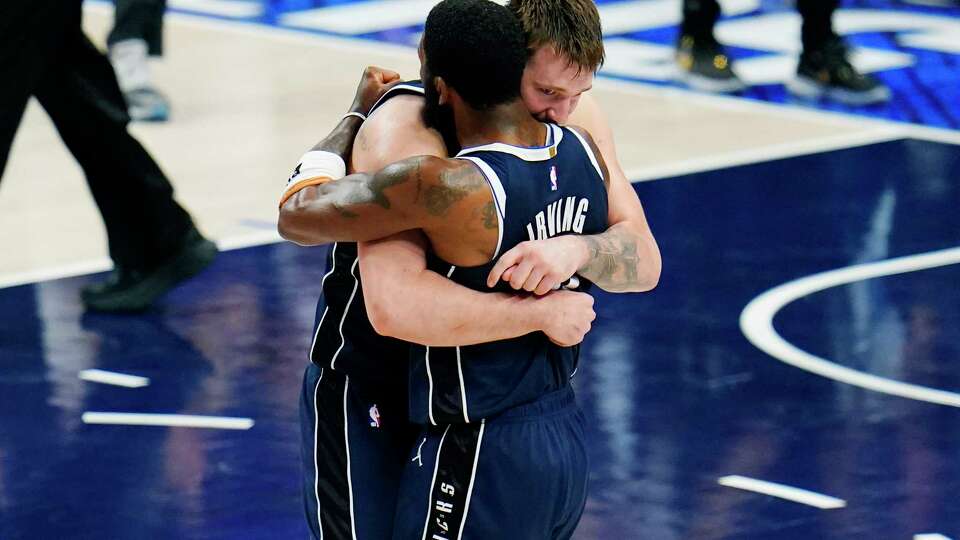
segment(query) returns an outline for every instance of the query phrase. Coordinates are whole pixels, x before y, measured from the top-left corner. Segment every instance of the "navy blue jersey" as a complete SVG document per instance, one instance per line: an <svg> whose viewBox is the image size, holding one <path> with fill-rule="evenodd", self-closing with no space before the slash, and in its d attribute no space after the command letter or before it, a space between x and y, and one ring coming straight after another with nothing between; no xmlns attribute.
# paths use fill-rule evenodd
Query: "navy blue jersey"
<svg viewBox="0 0 960 540"><path fill-rule="evenodd" d="M322 280L322 294L317 305L315 332L310 354L311 360L320 366L342 372L352 378L357 385L369 391L396 389L405 392L403 386L407 378L407 358L409 354L409 343L376 334L368 318L364 301L358 263L357 244L352 242L338 242L333 245L327 259L327 271ZM394 85L371 109L371 113L392 97L403 95L423 95L422 85L417 81Z"/></svg>
<svg viewBox="0 0 960 540"><path fill-rule="evenodd" d="M463 149L456 158L472 161L486 177L494 194L500 221L500 241L495 255L487 265L466 268L456 267L431 254L428 263L430 269L474 290L487 291L486 278L498 256L525 240L548 238L568 234L597 234L606 230L608 222L606 186L596 157L588 143L575 130L549 125L547 146L524 148L498 143ZM413 422L436 424L469 423L489 417L515 406L531 402L547 393L565 388L576 367L578 348L555 346L541 331L517 338L464 347L429 347L413 345L411 350L410 411ZM512 292L507 283L501 282L495 290Z"/></svg>

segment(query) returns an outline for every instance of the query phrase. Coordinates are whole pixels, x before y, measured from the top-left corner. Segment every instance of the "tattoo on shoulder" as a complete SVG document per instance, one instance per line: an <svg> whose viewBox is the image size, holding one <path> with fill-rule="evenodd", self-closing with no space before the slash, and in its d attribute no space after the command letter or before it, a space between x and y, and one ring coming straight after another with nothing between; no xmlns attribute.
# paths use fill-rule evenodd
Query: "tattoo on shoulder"
<svg viewBox="0 0 960 540"><path fill-rule="evenodd" d="M484 227L487 229L497 229L499 226L499 221L497 215L496 207L494 201L490 201L483 207L482 212Z"/></svg>
<svg viewBox="0 0 960 540"><path fill-rule="evenodd" d="M427 188L424 194L424 206L432 216L444 216L454 204L480 189L486 189L485 181L471 165L465 164L448 170L441 172L439 185L434 185Z"/></svg>

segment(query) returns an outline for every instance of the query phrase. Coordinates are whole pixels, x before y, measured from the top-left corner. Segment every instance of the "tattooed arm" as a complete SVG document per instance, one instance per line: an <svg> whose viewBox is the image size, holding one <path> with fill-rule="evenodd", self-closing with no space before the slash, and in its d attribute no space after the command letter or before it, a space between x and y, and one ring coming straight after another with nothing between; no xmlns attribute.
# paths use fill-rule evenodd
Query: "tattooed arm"
<svg viewBox="0 0 960 540"><path fill-rule="evenodd" d="M290 197L281 208L278 228L283 237L302 245L312 245L336 241L369 241L413 229L421 229L427 235L436 253L453 264L471 266L487 262L497 246L498 223L487 215L493 201L489 187L479 170L470 162L421 156L394 163L373 174L358 173L336 180L305 187Z"/></svg>
<svg viewBox="0 0 960 540"><path fill-rule="evenodd" d="M650 290L658 284L661 270L661 257L659 249L646 218L641 202L620 164L609 123L590 93L581 97L578 108L569 121L585 129L594 143L595 154L599 149L598 158L605 162L609 172L608 197L608 220L610 227L605 233L585 238L589 254L586 265L578 273L598 284L603 289L614 292L634 292Z"/></svg>
<svg viewBox="0 0 960 540"><path fill-rule="evenodd" d="M570 235L545 240L525 242L503 255L488 277L488 284L493 285L499 279L509 281L512 287L543 294L575 274L588 278L603 289L612 292L640 292L650 290L657 285L662 267L659 249L648 224L640 201L618 162L609 127L592 98L587 94L582 97L578 109L570 121L584 126L588 133L580 132L591 145L607 182L609 228L602 234L583 236Z"/></svg>

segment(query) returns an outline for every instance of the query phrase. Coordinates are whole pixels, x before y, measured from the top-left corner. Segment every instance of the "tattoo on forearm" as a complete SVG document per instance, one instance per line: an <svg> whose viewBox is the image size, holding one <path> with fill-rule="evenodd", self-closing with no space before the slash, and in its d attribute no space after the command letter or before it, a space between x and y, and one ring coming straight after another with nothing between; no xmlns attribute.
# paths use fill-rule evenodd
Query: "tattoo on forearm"
<svg viewBox="0 0 960 540"><path fill-rule="evenodd" d="M340 216L344 218L353 219L359 217L356 213L352 211L346 206L340 205L333 202L333 206Z"/></svg>
<svg viewBox="0 0 960 540"><path fill-rule="evenodd" d="M421 168L421 163L418 161L416 171L416 192L414 202L419 204L423 183L423 178Z"/></svg>
<svg viewBox="0 0 960 540"><path fill-rule="evenodd" d="M391 166L372 176L358 175L359 178L351 176L341 180L324 184L322 188L329 191L321 194L340 217L350 219L357 218L360 214L354 211L353 207L366 204L373 204L385 209L390 209L392 204L386 190L391 187L407 181L414 177L420 178L421 163L418 161L412 171L409 167Z"/></svg>
<svg viewBox="0 0 960 540"><path fill-rule="evenodd" d="M603 288L614 290L627 287L638 282L639 278L638 268L639 258L636 241L627 231L615 226L601 234L581 237L587 244L591 256L586 265L580 269L578 273L596 283Z"/></svg>
<svg viewBox="0 0 960 540"><path fill-rule="evenodd" d="M391 209L391 202L384 190L407 181L414 176L419 184L421 177L421 161L417 160L414 171L404 170L395 170L389 168L376 175L370 186L371 194L371 198L368 202L378 205L385 209Z"/></svg>
<svg viewBox="0 0 960 540"><path fill-rule="evenodd" d="M358 118L352 116L343 119L331 133L324 139L315 145L313 150L322 150L334 153L340 155L344 160L348 160L354 140L361 124Z"/></svg>

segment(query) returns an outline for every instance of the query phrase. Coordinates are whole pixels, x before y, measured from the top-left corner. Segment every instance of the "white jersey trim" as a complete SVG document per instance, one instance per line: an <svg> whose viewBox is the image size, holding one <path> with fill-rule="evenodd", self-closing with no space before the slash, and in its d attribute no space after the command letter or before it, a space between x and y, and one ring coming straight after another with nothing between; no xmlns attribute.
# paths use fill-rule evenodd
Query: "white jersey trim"
<svg viewBox="0 0 960 540"><path fill-rule="evenodd" d="M486 179L491 189L497 211L498 223L498 240L496 248L491 260L497 258L501 251L505 225L506 193L502 182L497 174L485 161L478 157L468 156L458 157L461 159L467 160L475 164L480 170Z"/></svg>
<svg viewBox="0 0 960 540"><path fill-rule="evenodd" d="M428 414L429 420L432 425L437 425L433 413L433 381L430 366L430 346L426 346L425 353L425 360L428 379Z"/></svg>
<svg viewBox="0 0 960 540"><path fill-rule="evenodd" d="M465 423L470 423L465 386L465 380L462 369L461 350L460 346L456 346L456 352L457 364L459 383L461 394L462 413ZM446 276L449 280L457 267L456 266L451 266ZM499 244L498 246L498 252L499 250Z"/></svg>
<svg viewBox="0 0 960 540"><path fill-rule="evenodd" d="M350 518L351 536L353 540L357 540L356 533L354 500L352 480L350 448L348 425L349 427L348 408L348 397L349 377L345 377L343 404L344 420L344 435L346 450L346 468L348 484L348 491L350 514Z"/></svg>
<svg viewBox="0 0 960 540"><path fill-rule="evenodd" d="M517 157L526 161L546 161L556 156L557 152L557 147L563 139L563 131L557 126L553 124L546 124L548 131L548 135L551 135L552 141L548 145L540 147L521 147L498 142L489 144L462 149L455 157L463 157L469 154L480 152L489 151L506 153Z"/></svg>
<svg viewBox="0 0 960 540"><path fill-rule="evenodd" d="M320 330L329 308L329 304L325 300L326 306L317 325L314 338L310 348L308 360L312 362ZM334 243L331 250L331 268L323 277L321 283L321 294L323 294L323 288L328 277L335 271L336 263L336 249L339 243Z"/></svg>
<svg viewBox="0 0 960 540"><path fill-rule="evenodd" d="M335 369L335 363L340 353L345 345L345 337L343 333L344 324L359 286L359 281L355 272L359 261L359 257L356 257L351 267L350 273L354 280L354 286L350 297L345 307L339 326L339 331L341 343L331 359L330 364L331 369Z"/></svg>
<svg viewBox="0 0 960 540"><path fill-rule="evenodd" d="M397 84L389 89L385 94L380 97L370 109L369 111L368 117L386 100L393 96L396 90L408 90L424 95L424 88L408 84Z"/></svg>
<svg viewBox="0 0 960 540"><path fill-rule="evenodd" d="M463 414L463 421L469 424L470 422L470 416L467 412L467 387L466 382L463 377L463 364L460 360L460 348L458 345L457 350L457 374L460 379L460 402ZM453 275L453 271L458 268L452 265L447 273L447 280ZM497 241L497 251L500 251L500 243Z"/></svg>
<svg viewBox="0 0 960 540"><path fill-rule="evenodd" d="M320 366L320 375L315 386L313 400L313 413L315 417L314 428L314 460L315 472L314 493L316 501L317 519L317 523L320 534L320 540L323 540L323 531L319 492L319 480L318 451L319 442L318 431L319 416L317 402L319 387L324 374L324 368Z"/></svg>
<svg viewBox="0 0 960 540"><path fill-rule="evenodd" d="M600 167L597 159L590 145L578 131L574 129L568 130L580 141L598 175L603 182L604 176Z"/></svg>
<svg viewBox="0 0 960 540"><path fill-rule="evenodd" d="M439 458L443 443L451 425L447 425L445 430L438 445L437 453L435 458L433 474L429 490L427 491L428 499L427 511L421 540L426 540L426 535L429 525L431 510L433 503L433 491L436 481L439 463Z"/></svg>
<svg viewBox="0 0 960 540"><path fill-rule="evenodd" d="M479 458L480 451L485 428L485 418L481 422L472 469L463 515L461 522L460 530L458 531L457 540L461 540L467 519L475 481Z"/></svg>
<svg viewBox="0 0 960 540"><path fill-rule="evenodd" d="M462 413L465 423L470 423L467 404L467 400L465 386L465 380L462 369L461 350L460 346L456 346L456 351L457 365L459 382L461 394L462 408Z"/></svg>

